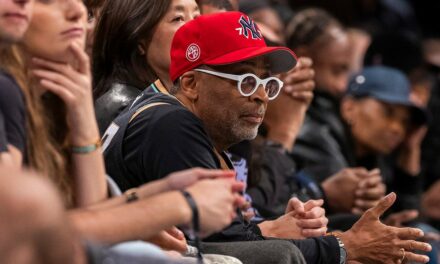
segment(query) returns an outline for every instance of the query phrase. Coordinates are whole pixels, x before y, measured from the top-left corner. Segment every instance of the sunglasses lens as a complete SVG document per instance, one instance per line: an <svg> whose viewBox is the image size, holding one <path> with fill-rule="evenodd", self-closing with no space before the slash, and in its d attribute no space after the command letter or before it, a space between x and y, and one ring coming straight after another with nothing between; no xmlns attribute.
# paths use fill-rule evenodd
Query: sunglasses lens
<svg viewBox="0 0 440 264"><path fill-rule="evenodd" d="M280 85L278 81L274 79L270 79L266 84L266 85L265 89L267 94L269 98L272 98L276 96L280 88Z"/></svg>
<svg viewBox="0 0 440 264"><path fill-rule="evenodd" d="M252 94L257 83L257 80L252 76L248 76L242 80L240 88L243 93L250 96L251 92Z"/></svg>

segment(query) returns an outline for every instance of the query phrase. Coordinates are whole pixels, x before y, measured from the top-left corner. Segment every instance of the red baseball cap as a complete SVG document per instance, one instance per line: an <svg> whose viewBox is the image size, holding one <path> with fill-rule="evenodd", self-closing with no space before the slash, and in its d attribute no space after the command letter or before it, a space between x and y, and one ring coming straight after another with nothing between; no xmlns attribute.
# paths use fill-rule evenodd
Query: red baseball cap
<svg viewBox="0 0 440 264"><path fill-rule="evenodd" d="M201 65L220 65L236 63L264 55L268 59L270 71L274 74L289 71L297 64L297 58L293 51L285 47L267 47L262 35L255 22L243 13L237 12L223 12L210 15L203 15L185 24L175 33L171 48L171 55L170 76L173 82L184 73Z"/></svg>

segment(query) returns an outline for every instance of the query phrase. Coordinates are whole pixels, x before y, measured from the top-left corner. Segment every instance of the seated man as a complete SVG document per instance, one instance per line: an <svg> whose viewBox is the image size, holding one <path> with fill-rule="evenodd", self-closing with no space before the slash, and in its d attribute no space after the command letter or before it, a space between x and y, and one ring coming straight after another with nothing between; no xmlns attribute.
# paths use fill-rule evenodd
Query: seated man
<svg viewBox="0 0 440 264"><path fill-rule="evenodd" d="M124 190L164 176L173 171L195 166L210 168L233 168L223 150L245 139L253 139L263 119L268 101L278 95L283 83L270 75L290 70L296 63L296 57L289 49L281 47L267 47L255 23L240 12L227 12L208 16L202 16L184 25L177 31L172 44L170 75L176 86L169 93L164 89L157 87L161 92L153 96L149 92L143 93L135 101L129 110L117 118L107 130L104 145L107 171ZM430 250L430 245L412 240L422 236L422 231L415 229L401 229L389 227L380 223L379 217L394 202L396 195L390 194L381 200L379 204L367 212L352 229L336 236L316 237L305 240L302 231L309 230L308 236L318 236L326 231L326 220L320 207L321 203L313 200L304 204L293 202L288 207L286 214L273 221L266 221L256 225L246 225L241 217L233 225L210 238L215 241L246 241L263 240L270 237L298 239L291 241L300 249L308 263L343 263L347 260L356 260L364 262L389 263L404 259L426 262L428 258L405 250Z"/></svg>

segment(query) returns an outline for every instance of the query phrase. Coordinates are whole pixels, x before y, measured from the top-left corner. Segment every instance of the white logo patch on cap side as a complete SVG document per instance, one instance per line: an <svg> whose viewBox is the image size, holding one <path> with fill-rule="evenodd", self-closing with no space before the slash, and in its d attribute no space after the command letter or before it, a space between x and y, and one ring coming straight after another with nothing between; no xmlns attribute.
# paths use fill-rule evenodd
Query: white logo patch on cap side
<svg viewBox="0 0 440 264"><path fill-rule="evenodd" d="M193 62L199 59L201 54L201 50L199 46L196 44L193 43L189 45L186 51L186 57L188 61Z"/></svg>

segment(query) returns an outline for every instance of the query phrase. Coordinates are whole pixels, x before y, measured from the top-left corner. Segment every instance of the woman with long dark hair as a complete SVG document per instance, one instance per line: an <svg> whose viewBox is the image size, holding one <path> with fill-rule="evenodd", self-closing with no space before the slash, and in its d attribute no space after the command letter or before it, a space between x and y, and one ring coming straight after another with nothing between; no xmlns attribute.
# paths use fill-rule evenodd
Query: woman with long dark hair
<svg viewBox="0 0 440 264"><path fill-rule="evenodd" d="M121 1L106 1L101 10L94 35L95 39L93 51L93 68L95 107L101 135L114 118L143 90L158 79L162 82L165 87L171 87L172 83L168 75L168 70L170 62L169 53L172 39L176 30L182 25L198 16L200 12L195 0L166 0L162 1L144 0L137 0Z"/></svg>

